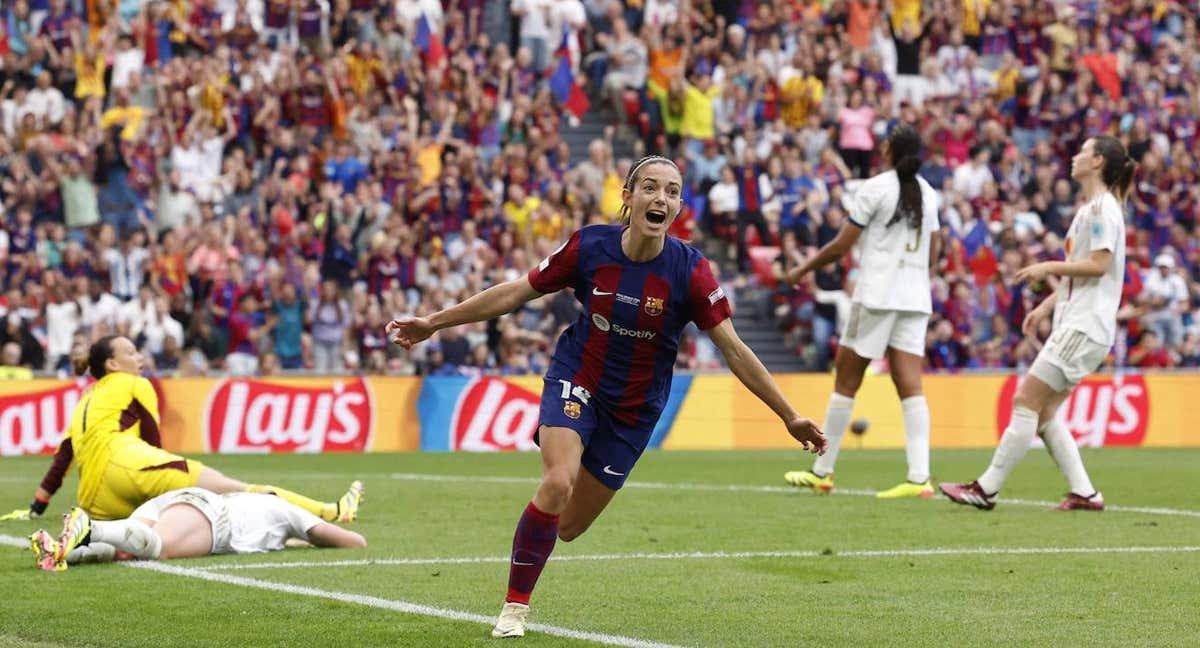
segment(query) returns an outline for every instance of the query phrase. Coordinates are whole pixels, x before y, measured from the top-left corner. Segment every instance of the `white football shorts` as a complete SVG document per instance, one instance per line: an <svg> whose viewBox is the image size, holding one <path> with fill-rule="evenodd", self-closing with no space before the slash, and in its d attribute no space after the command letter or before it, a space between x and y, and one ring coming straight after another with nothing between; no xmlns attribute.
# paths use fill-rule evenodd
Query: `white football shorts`
<svg viewBox="0 0 1200 648"><path fill-rule="evenodd" d="M1063 328L1054 331L1035 359L1030 368L1030 375L1035 376L1059 393L1071 390L1075 385L1102 365L1106 358L1110 347L1093 341L1084 332L1072 329Z"/></svg>
<svg viewBox="0 0 1200 648"><path fill-rule="evenodd" d="M221 495L202 489L193 487L170 491L145 502L132 513L129 517L147 519L157 523L166 509L172 506L183 504L189 505L200 511L209 521L212 529L213 545L211 554L231 553L230 547L232 530L229 511L225 501Z"/></svg>
<svg viewBox="0 0 1200 648"><path fill-rule="evenodd" d="M918 356L924 356L927 329L930 315L921 312L871 309L855 302L851 307L850 313L840 340L840 345L852 349L861 357L871 359L881 359L889 347Z"/></svg>

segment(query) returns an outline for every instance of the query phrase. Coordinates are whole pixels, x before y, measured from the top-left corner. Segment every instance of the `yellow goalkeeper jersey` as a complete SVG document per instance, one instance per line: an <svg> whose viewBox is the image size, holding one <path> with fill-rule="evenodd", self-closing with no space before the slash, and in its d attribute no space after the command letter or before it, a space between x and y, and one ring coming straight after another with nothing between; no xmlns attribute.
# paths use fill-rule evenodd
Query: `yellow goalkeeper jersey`
<svg viewBox="0 0 1200 648"><path fill-rule="evenodd" d="M153 446L142 439L159 440L159 416L157 396L148 380L132 374L115 372L106 375L93 385L76 407L67 434L72 440L75 460L80 472L79 501L90 501L101 484L107 465L114 460L135 459L146 449Z"/></svg>

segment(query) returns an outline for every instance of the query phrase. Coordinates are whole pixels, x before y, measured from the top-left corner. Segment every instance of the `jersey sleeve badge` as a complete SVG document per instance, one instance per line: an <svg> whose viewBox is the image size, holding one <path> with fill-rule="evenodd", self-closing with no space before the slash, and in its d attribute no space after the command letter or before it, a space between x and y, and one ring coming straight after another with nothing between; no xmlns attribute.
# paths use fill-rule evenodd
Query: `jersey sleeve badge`
<svg viewBox="0 0 1200 648"><path fill-rule="evenodd" d="M581 416L581 404L574 401L565 401L563 408L564 414L571 419L579 419Z"/></svg>

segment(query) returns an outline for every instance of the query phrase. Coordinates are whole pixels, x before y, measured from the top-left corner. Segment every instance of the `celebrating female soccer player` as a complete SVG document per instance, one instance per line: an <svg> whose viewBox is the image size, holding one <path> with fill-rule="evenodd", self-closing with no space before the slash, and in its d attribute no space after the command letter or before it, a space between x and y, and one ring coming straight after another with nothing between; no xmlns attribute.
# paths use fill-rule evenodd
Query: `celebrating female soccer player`
<svg viewBox="0 0 1200 648"><path fill-rule="evenodd" d="M1125 226L1122 206L1129 193L1136 165L1119 141L1109 135L1088 139L1072 161L1071 176L1079 183L1085 203L1077 210L1067 233L1067 261L1038 263L1022 269L1016 276L1017 281L1038 282L1053 274L1062 277L1055 292L1027 315L1021 327L1025 335L1033 335L1042 319L1052 314L1052 332L1014 397L1011 418L988 469L975 481L968 484L941 484L941 491L954 502L988 510L994 508L996 493L1027 451L1036 432L1041 435L1050 454L1069 482L1070 492L1057 509L1103 510L1103 496L1094 488L1083 465L1073 436L1054 415L1077 383L1101 365L1115 340L1116 315L1121 300L1125 263Z"/></svg>
<svg viewBox="0 0 1200 648"><path fill-rule="evenodd" d="M351 521L356 518L363 485L356 481L338 503L323 503L274 486L250 485L230 478L196 461L183 458L160 449L158 398L148 380L140 376L142 357L131 340L120 336L107 336L94 343L85 358L78 358L76 368L79 374L89 371L97 381L83 396L76 408L64 439L57 450L52 464L36 493L29 512L38 517L44 512L50 498L61 485L63 476L73 459L79 464L78 503L90 516L102 520L127 518L142 502L172 490L195 486L219 493L247 491L275 494L327 520Z"/></svg>
<svg viewBox="0 0 1200 648"><path fill-rule="evenodd" d="M46 571L63 571L70 564L105 562L120 559L162 560L234 553L239 554L282 550L288 540L298 539L319 547L353 548L366 546L366 540L359 534L322 520L304 509L273 495L241 492L221 495L199 488L185 488L164 493L140 505L127 520L93 521L79 508L65 517L83 522L67 530L62 539L55 539L45 530L36 531L30 538L38 567ZM62 551L63 539L74 548L67 552Z"/></svg>
<svg viewBox="0 0 1200 648"><path fill-rule="evenodd" d="M929 413L921 382L926 330L931 310L929 266L938 253L932 233L939 228L934 189L919 175L921 141L916 129L902 124L888 135L883 152L892 169L865 181L856 191L852 212L834 240L789 275L790 282L798 283L807 273L843 257L861 237L865 237L859 260L861 271L852 299L852 309L841 336L835 361L836 373L834 393L830 396L823 428L829 439L829 450L816 460L812 470L787 472L784 477L789 483L827 493L833 489L833 473L841 439L850 420L854 399L870 361L886 355L903 410L908 468L907 481L877 494L880 498L932 497L934 493L929 480Z"/></svg>
<svg viewBox="0 0 1200 648"><path fill-rule="evenodd" d="M575 232L567 242L524 277L495 286L455 306L425 318L406 318L390 322L386 329L393 341L408 348L441 329L500 316L539 296L571 286L583 309L579 319L561 335L543 387L537 440L541 448L543 472L539 488L518 522L514 538L507 598L492 636L523 636L531 592L558 538L570 542L588 529L625 481L647 444L668 397L681 329L691 320L708 332L735 375L783 420L787 430L807 451L822 452L826 442L818 427L793 409L755 355L737 336L730 320L731 308L704 255L666 234L681 206L682 178L673 161L652 155L637 162L626 177L622 197L627 226L590 226Z"/></svg>

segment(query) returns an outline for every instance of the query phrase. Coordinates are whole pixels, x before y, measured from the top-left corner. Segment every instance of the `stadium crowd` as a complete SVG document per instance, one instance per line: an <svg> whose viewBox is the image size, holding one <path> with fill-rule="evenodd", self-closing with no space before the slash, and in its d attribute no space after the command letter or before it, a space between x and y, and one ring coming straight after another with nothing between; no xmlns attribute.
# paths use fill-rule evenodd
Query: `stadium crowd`
<svg viewBox="0 0 1200 648"><path fill-rule="evenodd" d="M578 312L570 294L551 295L497 322L448 332L408 353L386 342L382 324L395 315L431 312L530 268L582 224L616 221L623 177L632 160L613 155L620 146L674 157L685 171L685 209L673 230L714 254L729 292L764 296L780 328L810 369L826 369L855 278L853 264L827 268L801 287L778 286L775 277L833 236L844 221L857 182L880 169L877 143L894 123L917 124L929 145L922 174L940 192L941 240L927 358L933 370L1026 366L1040 343L1018 335L1023 315L1053 287L1014 285L1014 270L1032 261L1060 257L1075 204L1068 157L1091 132L1121 136L1141 165L1128 215L1129 254L1120 339L1110 361L1120 367L1200 366L1200 190L1195 169L1200 108L1197 4L1171 1L903 0L880 1L482 0L171 0L4 0L0 32L0 279L0 364L64 372L89 339L120 331L136 341L158 373L265 375L289 369L439 374L542 372L556 335ZM705 369L719 363L709 342L694 332L683 341L680 366ZM614 124L584 150L572 150L566 135L580 121L605 117Z"/></svg>

